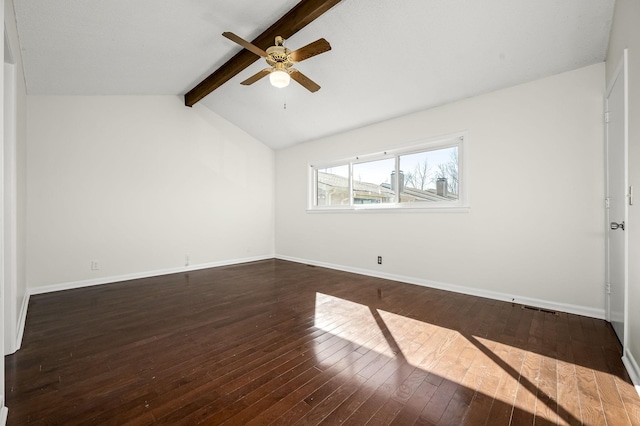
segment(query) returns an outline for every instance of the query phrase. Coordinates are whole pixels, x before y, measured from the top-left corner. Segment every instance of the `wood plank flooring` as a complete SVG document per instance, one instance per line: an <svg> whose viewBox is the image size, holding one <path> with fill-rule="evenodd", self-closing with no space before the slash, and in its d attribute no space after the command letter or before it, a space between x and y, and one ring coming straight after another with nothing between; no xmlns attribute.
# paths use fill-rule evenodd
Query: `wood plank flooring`
<svg viewBox="0 0 640 426"><path fill-rule="evenodd" d="M182 425L205 424L252 425L389 425L512 425L537 424L640 425L640 401L621 362L621 348L610 326L603 321L561 313L557 315L524 309L518 305L277 260L251 263L35 296L31 298L22 349L5 360L9 425Z"/></svg>

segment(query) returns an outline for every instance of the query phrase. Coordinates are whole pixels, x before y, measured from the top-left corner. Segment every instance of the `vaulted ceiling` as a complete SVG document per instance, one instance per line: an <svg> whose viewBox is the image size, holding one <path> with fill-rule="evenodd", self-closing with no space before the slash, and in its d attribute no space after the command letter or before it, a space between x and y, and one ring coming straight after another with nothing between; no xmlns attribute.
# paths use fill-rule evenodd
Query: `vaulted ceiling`
<svg viewBox="0 0 640 426"><path fill-rule="evenodd" d="M276 149L536 79L604 61L615 0L343 0L285 42L292 51L324 36L331 44L332 50L295 66L323 88L314 94L294 83L283 89L272 88L266 78L248 87L238 84L267 65L260 59L199 102L268 145ZM32 0L14 2L28 95L183 95L242 49L220 34L227 30L251 41L297 4L297 0L272 0L267 2L215 0Z"/></svg>

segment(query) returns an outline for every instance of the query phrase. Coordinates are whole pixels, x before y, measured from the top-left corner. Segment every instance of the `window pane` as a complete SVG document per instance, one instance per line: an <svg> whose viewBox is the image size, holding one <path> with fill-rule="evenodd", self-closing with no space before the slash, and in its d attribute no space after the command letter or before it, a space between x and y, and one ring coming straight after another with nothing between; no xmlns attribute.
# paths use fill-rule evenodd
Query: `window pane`
<svg viewBox="0 0 640 426"><path fill-rule="evenodd" d="M458 157L458 146L445 148L400 156L400 202L430 202L457 201L459 197L459 187L458 172L459 168Z"/></svg>
<svg viewBox="0 0 640 426"><path fill-rule="evenodd" d="M354 204L372 204L391 203L395 202L395 191L393 190L391 182L393 182L392 176L395 172L395 159L391 158L382 160L353 164L353 200Z"/></svg>
<svg viewBox="0 0 640 426"><path fill-rule="evenodd" d="M331 167L317 170L317 186L316 191L317 195L316 206L330 206L349 205L349 168L347 164L335 167Z"/></svg>

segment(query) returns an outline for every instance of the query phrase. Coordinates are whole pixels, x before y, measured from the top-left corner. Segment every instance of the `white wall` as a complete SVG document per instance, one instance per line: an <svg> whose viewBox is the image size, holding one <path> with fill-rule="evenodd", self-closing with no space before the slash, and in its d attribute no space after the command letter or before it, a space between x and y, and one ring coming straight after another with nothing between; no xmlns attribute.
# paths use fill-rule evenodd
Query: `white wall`
<svg viewBox="0 0 640 426"><path fill-rule="evenodd" d="M640 27L638 23L640 16L640 2L636 0L616 0L613 23L608 50L606 72L608 82L613 77L617 66L621 62L624 48L628 48L628 54L629 64L628 69L629 91L628 115L629 119L629 154L628 158L629 170L629 184L635 186L637 195L640 185L640 129ZM640 264L638 260L640 256L640 211L637 201L633 206L629 206L628 215L629 266L628 319L628 337L625 362L628 370L632 370L637 388L640 392L640 369L637 364L640 360L640 311L637 307L637 303L640 299Z"/></svg>
<svg viewBox="0 0 640 426"><path fill-rule="evenodd" d="M27 279L31 292L43 291L42 286L66 287L101 282L139 274L166 272L185 267L187 254L192 267L269 257L273 256L273 151L204 107L187 108L178 96L54 97L28 96L27 157ZM99 270L91 270L91 261L99 261Z"/></svg>
<svg viewBox="0 0 640 426"><path fill-rule="evenodd" d="M280 257L384 276L396 276L412 282L462 287L473 294L490 294L553 306L600 317L604 317L604 212L602 103L604 88L604 63L421 112L276 152L276 254ZM471 212L465 213L306 213L308 164L391 149L413 141L464 130L468 131ZM383 255L383 265L376 265L377 255Z"/></svg>

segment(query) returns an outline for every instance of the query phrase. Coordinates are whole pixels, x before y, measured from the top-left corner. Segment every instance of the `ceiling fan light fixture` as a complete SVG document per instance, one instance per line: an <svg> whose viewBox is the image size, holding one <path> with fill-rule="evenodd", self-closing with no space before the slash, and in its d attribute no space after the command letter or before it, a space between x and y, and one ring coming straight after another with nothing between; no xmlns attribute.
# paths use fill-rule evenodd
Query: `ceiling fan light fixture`
<svg viewBox="0 0 640 426"><path fill-rule="evenodd" d="M269 77L271 85L278 88L283 88L288 86L290 82L291 78L288 72L284 71L285 70L276 69L269 74Z"/></svg>

